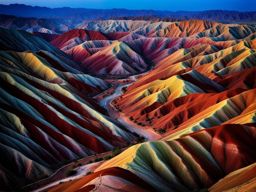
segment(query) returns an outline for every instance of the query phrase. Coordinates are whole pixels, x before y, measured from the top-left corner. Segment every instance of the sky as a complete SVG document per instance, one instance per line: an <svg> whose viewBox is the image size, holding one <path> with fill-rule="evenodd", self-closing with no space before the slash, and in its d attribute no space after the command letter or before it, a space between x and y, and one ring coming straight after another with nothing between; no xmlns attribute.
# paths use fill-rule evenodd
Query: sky
<svg viewBox="0 0 256 192"><path fill-rule="evenodd" d="M51 7L67 7L90 8L95 8L106 9L115 8L138 9L143 9L164 10L178 11L181 10L190 11L213 10L227 10L250 11L256 11L256 0L47 0L49 1L43 0L0 0L0 4L8 4L17 3L22 4L42 6Z"/></svg>

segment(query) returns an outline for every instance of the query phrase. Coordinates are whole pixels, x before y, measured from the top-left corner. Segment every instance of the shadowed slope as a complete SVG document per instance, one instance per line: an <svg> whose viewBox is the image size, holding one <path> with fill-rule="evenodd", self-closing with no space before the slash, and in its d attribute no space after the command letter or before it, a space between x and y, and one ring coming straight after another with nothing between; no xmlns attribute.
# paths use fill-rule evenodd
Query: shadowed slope
<svg viewBox="0 0 256 192"><path fill-rule="evenodd" d="M0 32L6 36L0 43L2 44L1 48L6 49L5 44L11 50L14 45L14 50L19 47L19 44L8 45L4 40L15 34L14 38L21 39L16 42L21 42L20 52L14 51L0 51L0 77L1 81L0 90L0 148L2 156L0 164L3 168L0 175L0 183L3 188L17 188L23 185L31 182L50 174L51 172L65 163L93 154L111 150L117 147L123 147L136 138L120 128L110 121L108 117L104 115L104 111L91 97L109 88L109 84L101 79L95 78L86 74L81 74L78 70L77 64L67 58L64 53L56 49L41 39L25 33L16 31L9 32L5 30ZM35 44L34 52L30 51L30 47ZM31 44L22 44L23 40Z"/></svg>
<svg viewBox="0 0 256 192"><path fill-rule="evenodd" d="M32 35L28 33L23 31L9 30L1 28L0 29L0 38L1 50L5 50L22 51L28 50L35 51L43 50L51 52L55 52L59 54L63 53L56 48L52 46L48 46L50 45L44 40L38 37Z"/></svg>

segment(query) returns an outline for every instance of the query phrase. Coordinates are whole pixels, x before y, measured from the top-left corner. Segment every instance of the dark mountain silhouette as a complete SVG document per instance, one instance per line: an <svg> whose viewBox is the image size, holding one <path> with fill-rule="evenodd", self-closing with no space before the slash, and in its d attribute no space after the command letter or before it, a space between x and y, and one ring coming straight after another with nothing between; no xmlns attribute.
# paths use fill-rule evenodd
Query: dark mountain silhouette
<svg viewBox="0 0 256 192"><path fill-rule="evenodd" d="M114 9L98 9L76 8L63 7L61 8L51 8L35 6L30 6L22 4L11 4L9 5L0 5L0 13L2 14L13 15L21 17L51 18L68 18L74 20L95 19L99 19L122 18L133 18L146 17L151 16L151 17L175 19L181 20L190 19L195 19L212 20L224 22L254 22L256 19L256 12L248 12L230 11L214 10L194 12L186 11L179 11L175 12L169 11L143 10Z"/></svg>

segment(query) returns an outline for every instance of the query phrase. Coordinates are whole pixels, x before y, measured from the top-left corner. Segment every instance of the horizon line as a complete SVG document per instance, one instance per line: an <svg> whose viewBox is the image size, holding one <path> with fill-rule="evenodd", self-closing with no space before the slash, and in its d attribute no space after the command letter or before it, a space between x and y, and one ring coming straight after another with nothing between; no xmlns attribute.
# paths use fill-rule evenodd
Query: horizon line
<svg viewBox="0 0 256 192"><path fill-rule="evenodd" d="M51 7L36 5L32 5L20 3L10 3L8 4L0 3L0 5L8 6L15 5L20 5L34 7L44 8L53 9L61 9L65 8L74 9L84 9L101 10L116 10L114 9L121 10L139 11L147 11L164 12L198 12L215 11L221 11L232 12L247 13L252 12L256 12L256 10L250 10L244 11L228 9L214 9L196 10L170 10L152 9L138 9L120 8L97 8L79 7L71 7L67 6L59 7Z"/></svg>

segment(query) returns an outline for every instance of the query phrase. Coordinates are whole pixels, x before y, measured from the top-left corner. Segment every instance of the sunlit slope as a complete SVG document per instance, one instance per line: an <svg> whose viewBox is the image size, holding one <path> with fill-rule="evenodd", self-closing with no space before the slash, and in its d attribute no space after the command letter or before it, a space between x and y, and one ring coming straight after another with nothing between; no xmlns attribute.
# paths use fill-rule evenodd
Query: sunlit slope
<svg viewBox="0 0 256 192"><path fill-rule="evenodd" d="M176 130L163 139L168 139L177 138L181 135L193 132L200 129L212 127L218 125L231 123L238 124L255 123L255 118L256 106L254 101L256 96L255 88L252 90L246 91L237 95L224 100L218 103L200 111L178 126Z"/></svg>
<svg viewBox="0 0 256 192"><path fill-rule="evenodd" d="M220 91L224 89L224 88L206 77L195 71L191 71L180 75L172 76L166 79L153 81L150 83L144 85L132 90L129 89L127 92L115 101L118 108L123 108L128 112L135 112L139 107L141 111L146 107L159 103L159 105L163 104L169 101L172 101L177 98L191 94L196 93L205 93L209 92Z"/></svg>
<svg viewBox="0 0 256 192"><path fill-rule="evenodd" d="M52 46L39 38L35 38L38 43L38 47L31 51L29 46L24 45L19 52L10 50L0 51L0 77L1 81L0 88L0 148L2 156L0 164L1 170L0 179L0 183L3 188L17 188L23 185L39 179L47 175L65 163L93 154L111 150L117 147L123 147L135 139L133 136L121 129L108 119L104 111L91 97L107 89L110 85L106 82L102 80L80 72L79 67L64 54L60 51L56 51ZM28 37L28 41L33 40L33 36L22 32L22 33L15 31L16 38L22 38L19 42ZM9 32L4 30L7 39L14 31ZM15 50L15 43L8 48ZM5 41L0 43L4 49ZM45 46L49 47L44 51Z"/></svg>
<svg viewBox="0 0 256 192"><path fill-rule="evenodd" d="M256 63L255 61L254 36L244 41L234 42L230 47L226 45L223 47L212 45L196 45L186 49L179 49L168 56L158 63L150 72L138 79L137 81L127 88L127 91L113 102L114 106L120 110L126 116L139 125L146 128L152 128L159 132L165 132L169 129L175 129L190 118L200 112L202 114L206 113L206 109L212 105L217 104L223 100L229 101L229 97L234 96L244 91L249 90L255 87L255 80L254 76Z"/></svg>
<svg viewBox="0 0 256 192"><path fill-rule="evenodd" d="M248 191L246 192L252 192L256 190L256 167L255 163L246 167L233 172L229 174L211 187L209 190L211 192L225 191L229 192L233 191L242 192Z"/></svg>
<svg viewBox="0 0 256 192"><path fill-rule="evenodd" d="M180 139L164 142L155 142L147 143L131 148L119 156L102 165L99 169L103 169L110 166L119 166L131 170L137 174L142 178L151 184L159 190L188 191L193 189L206 188L228 173L254 162L255 160L255 154L253 153L253 149L255 126L226 125L205 130L186 136L180 138Z"/></svg>
<svg viewBox="0 0 256 192"><path fill-rule="evenodd" d="M53 191L60 189L71 191L79 191L82 187L89 187L88 180L91 181L91 177L95 177L105 171L116 170L116 166L130 171L144 180L153 191L196 191L202 189L206 189L210 187L220 179L226 175L236 170L255 162L256 157L254 152L255 138L255 125L240 125L228 124L230 125L219 126L201 131L181 137L175 140L165 141L148 142L131 147L119 155L101 165L94 174L85 177L81 179L66 183L56 187ZM105 187L104 182L106 178L104 173L95 180L92 184L101 187ZM116 186L116 182L125 175L121 171L118 175L118 179L112 178L107 186ZM126 185L129 191L135 189L130 185ZM125 179L131 178L126 175ZM84 191L90 191L85 188ZM132 182L135 184L138 182Z"/></svg>

